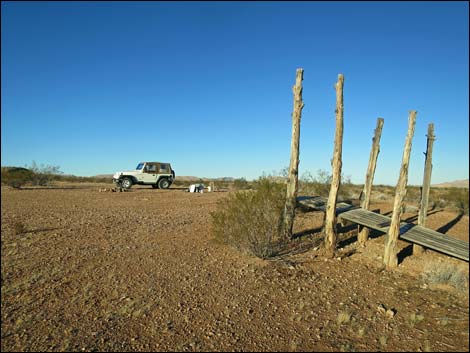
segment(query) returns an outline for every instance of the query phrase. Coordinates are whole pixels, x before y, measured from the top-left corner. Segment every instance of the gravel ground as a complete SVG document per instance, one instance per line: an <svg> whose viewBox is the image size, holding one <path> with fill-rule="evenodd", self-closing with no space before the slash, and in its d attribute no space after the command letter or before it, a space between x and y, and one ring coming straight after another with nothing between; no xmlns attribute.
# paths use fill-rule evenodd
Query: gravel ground
<svg viewBox="0 0 470 353"><path fill-rule="evenodd" d="M365 248L356 248L353 231L342 234L338 255L333 259L323 258L321 250L321 212L298 213L294 230L306 235L293 242L291 255L269 261L255 258L214 241L211 234L210 212L216 209L217 201L228 194L223 192L191 194L180 189L158 190L140 187L122 193L98 192L98 185L78 184L64 188L16 190L2 187L1 204L2 217L1 232L1 351L430 351L469 351L468 263L429 251L420 257L406 256L410 244L399 242L403 249L400 266L394 271L383 270L380 257L383 253L383 235L371 239ZM442 211L429 215L428 224L435 230L457 219L447 234L469 241L468 215L458 218L454 212ZM435 264L463 272L463 278L455 286L430 284L422 280L422 272ZM384 213L391 209L392 204L375 204Z"/></svg>

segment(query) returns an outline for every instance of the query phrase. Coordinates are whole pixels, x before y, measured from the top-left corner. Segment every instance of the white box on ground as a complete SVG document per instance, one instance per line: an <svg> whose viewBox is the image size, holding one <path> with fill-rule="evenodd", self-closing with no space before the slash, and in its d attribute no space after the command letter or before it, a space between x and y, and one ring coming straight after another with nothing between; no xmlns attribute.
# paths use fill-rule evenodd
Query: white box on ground
<svg viewBox="0 0 470 353"><path fill-rule="evenodd" d="M204 188L204 184L191 184L189 188L189 192L196 192L203 193Z"/></svg>

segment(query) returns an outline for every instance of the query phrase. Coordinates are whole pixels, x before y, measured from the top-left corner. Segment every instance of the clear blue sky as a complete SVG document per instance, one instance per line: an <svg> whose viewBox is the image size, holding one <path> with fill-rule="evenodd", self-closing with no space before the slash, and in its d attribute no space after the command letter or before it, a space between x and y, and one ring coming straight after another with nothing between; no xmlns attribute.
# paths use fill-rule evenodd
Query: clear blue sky
<svg viewBox="0 0 470 353"><path fill-rule="evenodd" d="M64 173L87 176L135 168L138 162L149 160L171 162L176 174L209 177L233 176L254 179L264 173L278 171L289 164L294 81L296 68L304 67L303 96L305 104L302 116L300 148L300 176L306 171L331 170L335 124L335 83L340 72L345 76L344 109L343 174L351 176L353 182L363 184L377 116L385 119L375 180L375 184L397 185L410 109L418 112L410 165L409 184L422 184L427 126L432 121L435 125L432 183L469 178L469 6L467 2L104 2L1 2L1 166L40 164L58 165Z"/></svg>

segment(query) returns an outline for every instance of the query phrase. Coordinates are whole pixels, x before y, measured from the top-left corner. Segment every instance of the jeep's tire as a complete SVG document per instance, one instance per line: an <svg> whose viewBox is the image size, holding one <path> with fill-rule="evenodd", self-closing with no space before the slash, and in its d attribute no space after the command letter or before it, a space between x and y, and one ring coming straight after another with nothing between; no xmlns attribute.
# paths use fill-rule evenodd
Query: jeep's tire
<svg viewBox="0 0 470 353"><path fill-rule="evenodd" d="M133 183L131 179L127 177L123 178L121 182L121 186L125 189L130 189L132 187Z"/></svg>
<svg viewBox="0 0 470 353"><path fill-rule="evenodd" d="M171 184L169 180L167 178L163 178L158 181L158 188L161 189L167 189L169 188Z"/></svg>

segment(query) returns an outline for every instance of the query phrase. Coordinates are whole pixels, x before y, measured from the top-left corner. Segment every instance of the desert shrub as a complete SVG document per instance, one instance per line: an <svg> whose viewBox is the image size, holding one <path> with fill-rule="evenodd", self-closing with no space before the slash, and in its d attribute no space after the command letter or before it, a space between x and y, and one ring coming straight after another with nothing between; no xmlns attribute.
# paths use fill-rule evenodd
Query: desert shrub
<svg viewBox="0 0 470 353"><path fill-rule="evenodd" d="M216 180L218 181L214 181L214 184L215 190L220 190L229 188L228 187L228 182L221 180Z"/></svg>
<svg viewBox="0 0 470 353"><path fill-rule="evenodd" d="M253 255L264 259L274 256L283 248L282 233L282 218L285 202L285 185L274 182L267 178L261 178L254 183L254 190L246 191L238 191L230 194L219 202L216 211L211 213L214 237L221 242Z"/></svg>
<svg viewBox="0 0 470 353"><path fill-rule="evenodd" d="M42 164L38 166L34 160L29 168L32 172L33 170L34 175L32 179L32 184L38 186L46 186L50 184L54 180L56 175L62 174L59 166L46 165Z"/></svg>
<svg viewBox="0 0 470 353"><path fill-rule="evenodd" d="M465 214L469 215L469 189L463 188L449 188L447 192L445 193L443 197L452 207L456 208Z"/></svg>
<svg viewBox="0 0 470 353"><path fill-rule="evenodd" d="M395 195L395 188L396 187L387 185L380 184L378 185L373 187L373 191L374 189L378 194L382 194L384 197L384 199L389 198L393 198Z"/></svg>
<svg viewBox="0 0 470 353"><path fill-rule="evenodd" d="M469 188L462 188L452 187L450 188L431 188L430 192L429 203L433 206L439 208L446 208L455 209L467 215L469 214Z"/></svg>
<svg viewBox="0 0 470 353"><path fill-rule="evenodd" d="M16 167L1 167L1 183L10 186L14 188L19 189L26 184L31 183L34 177L34 172L26 168Z"/></svg>
<svg viewBox="0 0 470 353"><path fill-rule="evenodd" d="M450 285L459 290L462 291L468 290L469 281L468 274L462 269L456 266L449 263L429 263L423 271L422 278L425 283L432 284L439 284Z"/></svg>
<svg viewBox="0 0 470 353"><path fill-rule="evenodd" d="M421 200L421 188L417 186L408 186L407 189L405 198L405 202L407 201L413 203L419 203Z"/></svg>
<svg viewBox="0 0 470 353"><path fill-rule="evenodd" d="M233 181L233 187L237 190L245 190L250 188L250 186L248 182L245 178L238 178Z"/></svg>
<svg viewBox="0 0 470 353"><path fill-rule="evenodd" d="M27 232L27 228L26 228L25 224L19 221L18 221L14 223L13 227L15 235L20 235Z"/></svg>
<svg viewBox="0 0 470 353"><path fill-rule="evenodd" d="M316 177L312 175L309 171L303 173L299 181L299 191L304 194L316 195L326 197L328 197L330 191L332 178L332 174L324 170L318 169ZM353 193L357 192L356 187L352 184L350 176L341 175L341 180L340 187L338 193L338 197L342 199L348 199L352 197Z"/></svg>

